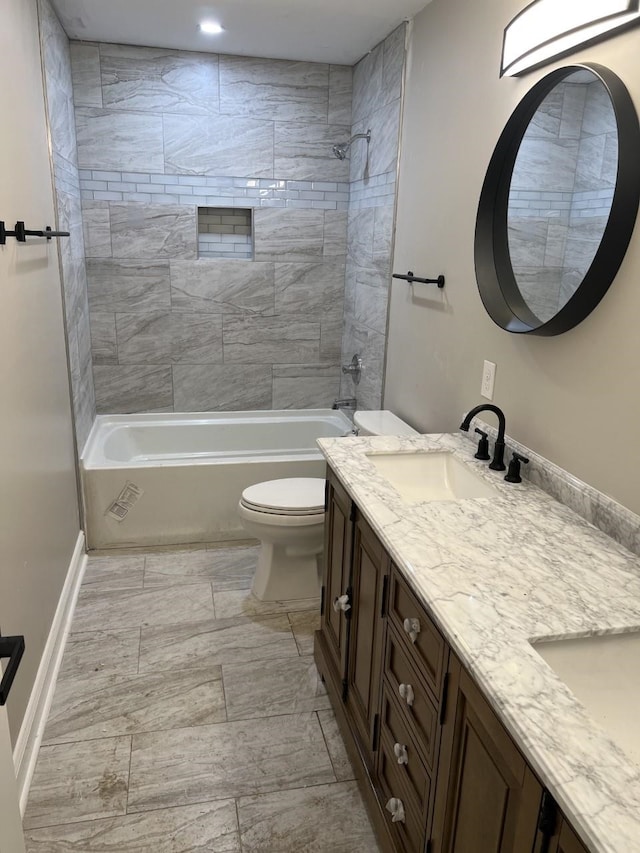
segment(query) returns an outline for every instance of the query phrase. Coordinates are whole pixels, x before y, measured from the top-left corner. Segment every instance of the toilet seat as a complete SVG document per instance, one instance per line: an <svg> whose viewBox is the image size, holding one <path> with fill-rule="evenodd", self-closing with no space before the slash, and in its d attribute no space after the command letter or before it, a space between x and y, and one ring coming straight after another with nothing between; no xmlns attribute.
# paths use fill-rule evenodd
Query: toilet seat
<svg viewBox="0 0 640 853"><path fill-rule="evenodd" d="M250 486L243 491L240 503L245 509L255 512L276 516L305 518L311 523L312 516L318 517L318 522L324 518L324 502L325 480L320 478L286 478L275 480L267 481Z"/></svg>

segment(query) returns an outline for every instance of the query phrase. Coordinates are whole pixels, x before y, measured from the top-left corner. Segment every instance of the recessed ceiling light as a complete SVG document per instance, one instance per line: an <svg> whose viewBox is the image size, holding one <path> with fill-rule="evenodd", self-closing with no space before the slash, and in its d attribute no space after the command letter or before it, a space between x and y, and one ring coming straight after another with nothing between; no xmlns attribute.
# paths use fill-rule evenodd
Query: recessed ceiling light
<svg viewBox="0 0 640 853"><path fill-rule="evenodd" d="M219 23L211 21L204 21L199 24L199 30L204 33L212 35L215 34L219 34L223 31L223 27Z"/></svg>

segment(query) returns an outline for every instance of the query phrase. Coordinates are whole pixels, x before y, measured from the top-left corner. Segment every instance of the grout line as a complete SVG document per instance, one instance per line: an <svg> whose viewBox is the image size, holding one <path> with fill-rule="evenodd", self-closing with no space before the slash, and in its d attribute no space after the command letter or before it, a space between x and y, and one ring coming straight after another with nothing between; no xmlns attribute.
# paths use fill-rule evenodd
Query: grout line
<svg viewBox="0 0 640 853"><path fill-rule="evenodd" d="M335 766L331 752L324 729L320 720L319 711L314 711L315 715L317 719L322 735L325 746L329 759L334 775L337 783L341 780L338 780Z"/></svg>

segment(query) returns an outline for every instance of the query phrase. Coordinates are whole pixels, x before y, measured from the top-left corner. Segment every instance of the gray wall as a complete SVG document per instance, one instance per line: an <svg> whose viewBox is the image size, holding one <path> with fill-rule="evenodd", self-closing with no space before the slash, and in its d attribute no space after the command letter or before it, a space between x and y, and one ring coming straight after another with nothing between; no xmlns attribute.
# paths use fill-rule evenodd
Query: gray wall
<svg viewBox="0 0 640 853"><path fill-rule="evenodd" d="M64 338L63 312L56 246L37 239L20 246L12 237L0 251L0 382L3 409L0 421L0 626L3 634L25 634L26 652L8 704L9 718L14 742L21 724L79 531L70 398ZM6 118L0 125L0 161L4 166L0 189L1 218L12 225L18 218L37 228L53 223L55 216L42 79L36 0L6 0L3 5L0 63L0 115Z"/></svg>
<svg viewBox="0 0 640 853"><path fill-rule="evenodd" d="M74 419L78 450L82 450L96 414L91 358L91 346L82 219L73 105L69 41L48 0L40 0L41 42L54 171L55 197L59 229L70 232L70 238L55 241L60 257Z"/></svg>
<svg viewBox="0 0 640 853"><path fill-rule="evenodd" d="M339 66L190 53L102 44L72 43L72 61L97 406L99 412L263 409L330 405L339 391L339 365L343 308L348 194L348 162L341 163L331 153L331 145L348 137L351 123L351 69ZM196 206L255 207L255 262L197 258Z"/></svg>
<svg viewBox="0 0 640 853"><path fill-rule="evenodd" d="M394 287L391 304L385 403L423 431L455 430L463 412L481 401L480 386L484 358L497 363L495 402L507 412L507 430L514 438L640 513L640 457L635 448L634 432L640 420L640 399L636 391L640 344L637 328L640 314L640 238L637 227L617 277L597 309L575 329L553 338L512 335L495 326L482 307L474 275L473 248L476 212L483 179L496 142L511 113L528 90L551 69L570 62L593 61L609 67L623 79L638 109L640 105L640 29L636 28L590 48L576 51L569 59L516 78L498 78L504 26L523 8L520 0L498 0L491 4L469 3L462 0L434 0L416 17L408 63L396 239L396 267L442 271L448 278L443 293L428 291L413 299L409 290Z"/></svg>
<svg viewBox="0 0 640 853"><path fill-rule="evenodd" d="M350 178L351 184L348 227L348 250L345 289L344 328L342 342L342 363L348 363L356 352L364 359L361 383L355 387L350 377L344 377L341 384L341 396L356 396L359 408L376 409L381 405L383 385L388 301L390 281L402 87L405 51L405 26L402 25L377 46L355 66L353 82L353 116L352 135L371 129L371 142L369 146L362 140L356 140L351 150Z"/></svg>

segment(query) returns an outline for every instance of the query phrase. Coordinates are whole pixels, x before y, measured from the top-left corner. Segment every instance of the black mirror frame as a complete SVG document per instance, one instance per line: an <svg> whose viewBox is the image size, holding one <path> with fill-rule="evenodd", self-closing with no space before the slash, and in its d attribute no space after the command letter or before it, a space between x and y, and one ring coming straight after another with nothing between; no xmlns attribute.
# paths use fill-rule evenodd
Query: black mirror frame
<svg viewBox="0 0 640 853"><path fill-rule="evenodd" d="M597 64L585 63L562 67L545 76L525 96L516 108L503 130L490 161L480 197L476 222L474 249L476 277L481 299L488 314L497 325L511 333L551 336L568 331L584 320L598 304L615 278L631 239L640 202L640 127L634 104L623 82L610 70ZM616 185L609 217L597 252L581 283L567 303L549 321L543 322L535 316L525 302L515 280L509 253L507 223L508 202L511 177L522 139L540 103L561 80L578 70L588 70L598 77L607 90L612 102L618 129L618 164Z"/></svg>

